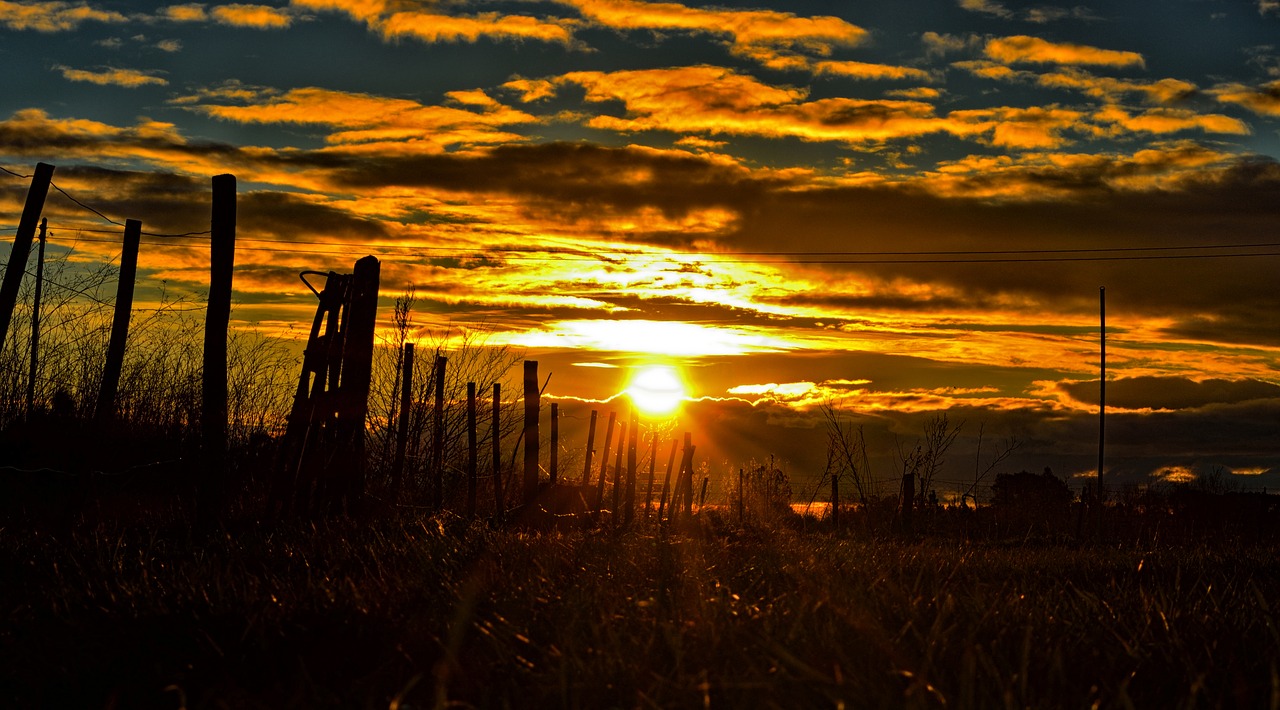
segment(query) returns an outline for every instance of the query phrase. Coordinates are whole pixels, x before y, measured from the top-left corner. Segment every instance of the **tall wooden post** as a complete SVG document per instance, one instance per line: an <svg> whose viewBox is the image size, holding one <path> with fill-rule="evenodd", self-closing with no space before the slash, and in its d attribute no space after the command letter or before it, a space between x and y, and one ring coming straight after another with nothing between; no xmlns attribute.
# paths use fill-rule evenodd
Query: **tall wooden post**
<svg viewBox="0 0 1280 710"><path fill-rule="evenodd" d="M539 452L539 420L540 398L538 386L537 361L525 361L523 378L524 394L524 463L523 500L526 505L532 504L537 496Z"/></svg>
<svg viewBox="0 0 1280 710"><path fill-rule="evenodd" d="M228 396L227 346L234 263L236 227L236 179L234 175L225 174L212 177L210 280L203 345L202 412L201 422L204 475L199 487L198 522L204 526L214 523L214 518L221 514L226 495L227 400Z"/></svg>
<svg viewBox="0 0 1280 710"><path fill-rule="evenodd" d="M915 504L915 494L916 476L912 473L903 474L902 483L901 518L903 532L908 535L912 534L914 530L913 521L913 516Z"/></svg>
<svg viewBox="0 0 1280 710"><path fill-rule="evenodd" d="M584 460L584 467L581 485L586 486L590 484L590 472L594 448L594 443L598 412L597 410L591 410L587 442Z"/></svg>
<svg viewBox="0 0 1280 710"><path fill-rule="evenodd" d="M691 442L691 433L686 432L684 436L685 450L681 473L679 479L679 494L682 498L682 504L686 515L692 515L693 487L692 483L694 446Z"/></svg>
<svg viewBox="0 0 1280 710"><path fill-rule="evenodd" d="M492 470L495 506L495 516L498 520L502 519L505 513L505 506L501 467L500 432L501 384L494 382L492 392L491 436L492 450Z"/></svg>
<svg viewBox="0 0 1280 710"><path fill-rule="evenodd" d="M433 503L436 511L442 510L444 501L443 485L444 473L443 457L444 445L444 395L447 360L446 356L436 355L434 371L434 398L432 452L432 469Z"/></svg>
<svg viewBox="0 0 1280 710"><path fill-rule="evenodd" d="M47 219L42 218L40 224L38 253L37 260L35 288L33 297L30 345L30 364L28 376L28 384L26 404L26 418L29 422L33 416L39 370L39 343L44 259L47 236Z"/></svg>
<svg viewBox="0 0 1280 710"><path fill-rule="evenodd" d="M658 434L656 429L652 432L651 439L651 450L649 460L648 485L644 505L645 519L649 517L653 491L655 483L655 476L656 458L658 451Z"/></svg>
<svg viewBox="0 0 1280 710"><path fill-rule="evenodd" d="M639 431L639 421L638 414L633 410L627 454L627 471L624 507L624 520L627 525L631 524L634 518L636 491L636 478L638 437Z"/></svg>
<svg viewBox="0 0 1280 710"><path fill-rule="evenodd" d="M669 495L672 491L672 475L678 447L678 440L672 439L672 445L666 470L658 510L658 519L661 521L668 499ZM670 515L669 511L666 512Z"/></svg>
<svg viewBox="0 0 1280 710"><path fill-rule="evenodd" d="M626 446L627 423L623 420L619 429L618 446L614 468L613 486L611 492L611 513L613 523L616 527L620 520L620 494L622 490L623 464L623 456Z"/></svg>
<svg viewBox="0 0 1280 710"><path fill-rule="evenodd" d="M0 348L3 348L29 255L30 248L43 207L55 166L43 163L38 163L32 178L8 262L0 288Z"/></svg>
<svg viewBox="0 0 1280 710"><path fill-rule="evenodd" d="M558 463L559 441L558 419L559 415L558 403L553 403L550 405L551 423L550 459L549 468L549 479L552 486L556 485L558 476Z"/></svg>
<svg viewBox="0 0 1280 710"><path fill-rule="evenodd" d="M100 422L110 420L115 414L115 403L127 340L136 276L141 230L141 221L131 219L126 220L116 298L109 344L94 417Z"/></svg>
<svg viewBox="0 0 1280 710"><path fill-rule="evenodd" d="M597 514L602 508L604 491L608 467L608 457L612 439L612 434L616 418L616 413L611 411L609 417L606 427L604 446L602 453L599 477L594 509Z"/></svg>
<svg viewBox="0 0 1280 710"><path fill-rule="evenodd" d="M412 408L414 357L414 343L405 343L402 350L401 375L400 379L401 385L399 410L399 420L397 425L396 448L392 471L392 503L398 502L404 476Z"/></svg>
<svg viewBox="0 0 1280 710"><path fill-rule="evenodd" d="M370 254L355 262L350 283L349 308L344 309L342 349L339 396L341 403L340 429L337 433L341 453L340 484L337 501L350 512L358 506L365 493L365 428L372 377L373 355L380 277L380 261Z"/></svg>
<svg viewBox="0 0 1280 710"><path fill-rule="evenodd" d="M467 439L468 445L466 514L469 519L475 517L477 504L478 474L477 425L476 382L467 382Z"/></svg>

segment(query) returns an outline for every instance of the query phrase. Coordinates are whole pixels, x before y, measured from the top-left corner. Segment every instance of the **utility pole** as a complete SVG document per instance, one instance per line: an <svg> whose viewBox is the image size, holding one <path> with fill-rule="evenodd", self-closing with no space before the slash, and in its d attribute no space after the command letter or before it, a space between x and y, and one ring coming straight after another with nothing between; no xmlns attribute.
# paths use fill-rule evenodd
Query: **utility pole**
<svg viewBox="0 0 1280 710"><path fill-rule="evenodd" d="M1099 397L1099 426L1097 480L1097 497L1100 505L1104 497L1103 478L1104 460L1106 396L1106 323L1105 287L1100 287L1099 292L1100 320L1100 374Z"/></svg>
<svg viewBox="0 0 1280 710"><path fill-rule="evenodd" d="M35 286L32 310L32 329L30 341L30 364L26 405L26 418L29 423L33 415L38 371L40 322L40 313L42 294L43 266L47 234L47 219L42 218L39 227L39 239Z"/></svg>

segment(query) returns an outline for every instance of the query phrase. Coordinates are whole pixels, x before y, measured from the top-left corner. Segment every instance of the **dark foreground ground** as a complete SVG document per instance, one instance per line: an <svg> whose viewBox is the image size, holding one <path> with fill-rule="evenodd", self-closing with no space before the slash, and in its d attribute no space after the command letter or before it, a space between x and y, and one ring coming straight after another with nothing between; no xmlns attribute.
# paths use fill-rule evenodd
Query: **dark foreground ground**
<svg viewBox="0 0 1280 710"><path fill-rule="evenodd" d="M520 533L457 521L408 516L370 524L249 526L212 536L98 529L54 533L1 529L0 705L8 707L353 707L799 707L1280 708L1280 547L1273 543L1097 545L934 541L873 541L769 527L741 527L709 520L667 535L643 524L628 532Z"/></svg>

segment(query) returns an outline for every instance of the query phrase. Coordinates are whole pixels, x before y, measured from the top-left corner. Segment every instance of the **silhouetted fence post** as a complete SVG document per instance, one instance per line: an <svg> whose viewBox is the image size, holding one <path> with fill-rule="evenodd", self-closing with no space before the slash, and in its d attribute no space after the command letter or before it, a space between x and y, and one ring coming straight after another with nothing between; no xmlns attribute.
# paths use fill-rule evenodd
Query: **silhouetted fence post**
<svg viewBox="0 0 1280 710"><path fill-rule="evenodd" d="M601 462L598 485L595 500L594 510L597 514L601 511L603 504L603 498L608 466L608 457L612 439L612 434L616 418L616 413L611 411L607 423L603 450L602 451Z"/></svg>
<svg viewBox="0 0 1280 710"><path fill-rule="evenodd" d="M587 486L590 484L590 472L594 449L594 443L598 413L597 409L591 411L586 449L584 459L584 465L581 486Z"/></svg>
<svg viewBox="0 0 1280 710"><path fill-rule="evenodd" d="M125 227L116 297L109 343L94 417L100 422L109 420L114 416L115 404L128 334L133 299L141 232L141 221L128 219Z"/></svg>
<svg viewBox="0 0 1280 710"><path fill-rule="evenodd" d="M466 515L469 519L475 517L477 504L478 474L477 425L476 382L467 382L467 439L468 443Z"/></svg>
<svg viewBox="0 0 1280 710"><path fill-rule="evenodd" d="M226 495L227 400L228 396L227 346L233 275L236 228L236 179L234 175L225 174L212 177L210 281L204 333L201 418L203 471L198 487L197 522L203 526L209 526L222 511Z"/></svg>
<svg viewBox="0 0 1280 710"><path fill-rule="evenodd" d="M535 361L524 361L524 390L524 463L523 500L526 505L533 504L537 494L539 453L539 419L540 397L537 370L539 364Z"/></svg>
<svg viewBox="0 0 1280 710"><path fill-rule="evenodd" d="M345 335L342 348L339 396L341 407L336 434L338 455L334 459L334 474L340 477L339 500L334 501L350 512L359 504L365 492L365 428L372 377L373 353L380 279L380 261L370 254L356 261L352 274L348 309L344 314Z"/></svg>
<svg viewBox="0 0 1280 710"><path fill-rule="evenodd" d="M613 484L611 492L611 521L616 528L620 521L619 515L621 502L620 497L622 489L623 465L623 456L626 445L627 424L625 420L620 423L618 441L618 447L615 457Z"/></svg>
<svg viewBox="0 0 1280 710"><path fill-rule="evenodd" d="M658 520L662 520L664 509L668 502L669 494L672 490L672 475L675 462L678 445L678 440L673 439L671 450L665 474L658 510ZM671 513L667 511L668 515Z"/></svg>
<svg viewBox="0 0 1280 710"><path fill-rule="evenodd" d="M42 218L40 224L35 286L32 305L30 348L30 365L28 375L25 419L31 421L34 410L39 369L39 345L44 259L47 236L47 219Z"/></svg>
<svg viewBox="0 0 1280 710"><path fill-rule="evenodd" d="M551 424L550 458L549 467L549 479L550 485L555 486L558 478L558 463L559 439L558 420L559 416L558 403L550 404Z"/></svg>
<svg viewBox="0 0 1280 710"><path fill-rule="evenodd" d="M638 437L639 433L639 420L638 415L633 408L630 436L628 442L626 487L624 505L624 523L629 526L634 518L636 491L636 478Z"/></svg>
<svg viewBox="0 0 1280 710"><path fill-rule="evenodd" d="M443 510L444 500L443 484L444 474L443 456L444 446L444 395L447 358L441 355L437 355L434 364L434 400L433 423L432 452L432 469L433 503L436 512Z"/></svg>
<svg viewBox="0 0 1280 710"><path fill-rule="evenodd" d="M738 517L740 525L744 522L745 504L745 471L740 467L738 485Z"/></svg>
<svg viewBox="0 0 1280 710"><path fill-rule="evenodd" d="M500 442L500 422L501 388L500 383L494 382L492 393L491 435L492 445L492 468L495 508L495 516L500 522L505 514L504 494L502 480Z"/></svg>
<svg viewBox="0 0 1280 710"><path fill-rule="evenodd" d="M38 162L33 175L5 271L3 281L0 285L0 349L4 345L29 255L31 243L34 237L54 171L54 166Z"/></svg>
<svg viewBox="0 0 1280 710"><path fill-rule="evenodd" d="M693 490L692 482L693 466L692 462L695 448L691 441L691 434L685 432L685 454L682 462L679 487L679 493L682 501L683 511L687 517L692 514Z"/></svg>
<svg viewBox="0 0 1280 710"><path fill-rule="evenodd" d="M915 474L911 473L903 474L902 484L901 519L902 525L902 529L905 534L912 534L914 530L913 521L913 516L915 504L915 497L916 487Z"/></svg>
<svg viewBox="0 0 1280 710"><path fill-rule="evenodd" d="M399 420L397 424L396 449L392 470L392 482L391 491L393 504L398 501L404 477L412 407L414 356L414 343L405 343L402 351L400 405Z"/></svg>
<svg viewBox="0 0 1280 710"><path fill-rule="evenodd" d="M655 484L655 474L658 439L658 434L655 429L651 435L651 450L649 460L649 470L647 491L644 503L644 510L645 518L648 519L650 512L653 491Z"/></svg>
<svg viewBox="0 0 1280 710"><path fill-rule="evenodd" d="M834 530L838 533L840 524L839 515L839 475L833 470L831 485L831 518Z"/></svg>

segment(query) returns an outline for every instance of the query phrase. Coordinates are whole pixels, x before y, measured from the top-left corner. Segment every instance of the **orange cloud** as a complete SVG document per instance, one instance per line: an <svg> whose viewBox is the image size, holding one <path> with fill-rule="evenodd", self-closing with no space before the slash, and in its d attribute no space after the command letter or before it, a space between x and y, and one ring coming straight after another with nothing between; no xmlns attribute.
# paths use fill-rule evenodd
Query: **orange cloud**
<svg viewBox="0 0 1280 710"><path fill-rule="evenodd" d="M1153 109L1134 116L1117 105L1109 105L1096 112L1091 119L1103 125L1102 131L1103 135L1119 135L1125 133L1140 133L1163 134L1191 130L1198 130L1208 133L1246 135L1250 133L1248 126L1238 119L1220 114L1198 114L1188 110L1165 108Z"/></svg>
<svg viewBox="0 0 1280 710"><path fill-rule="evenodd" d="M167 20L175 22L204 22L208 17L203 4L195 3L188 4L168 6L160 9L159 16Z"/></svg>
<svg viewBox="0 0 1280 710"><path fill-rule="evenodd" d="M1266 116L1280 117L1280 79L1264 85L1260 88L1249 87L1242 84L1227 84L1216 87L1209 92L1221 103L1233 104L1241 106L1259 115Z"/></svg>
<svg viewBox="0 0 1280 710"><path fill-rule="evenodd" d="M520 78L503 83L502 87L519 93L521 102L528 103L552 97L556 94L554 83L544 80L534 80Z"/></svg>
<svg viewBox="0 0 1280 710"><path fill-rule="evenodd" d="M325 137L330 144L381 148L391 142L398 151L441 152L448 146L502 143L524 140L519 136L496 129L506 125L539 122L536 117L500 104L481 92L454 92L449 96L455 103L481 108L479 112L454 107L424 105L414 101L314 88L301 88L278 95L266 91L258 92L247 106L195 103L193 109L217 118L242 123L281 123L326 126L337 130Z"/></svg>
<svg viewBox="0 0 1280 710"><path fill-rule="evenodd" d="M764 10L699 9L676 3L655 3L632 0L558 0L563 4L576 8L587 18L606 27L622 30L680 30L729 35L733 46L765 45L804 48L815 53L827 54L833 46L855 46L865 39L868 32L839 18L830 16L802 17L789 13Z"/></svg>
<svg viewBox="0 0 1280 710"><path fill-rule="evenodd" d="M54 69L59 71L64 78L70 81L94 83L100 85L113 85L128 88L135 88L146 85L167 85L168 81L162 78L136 70L126 69L108 68L102 71L93 71L77 69L57 64Z"/></svg>
<svg viewBox="0 0 1280 710"><path fill-rule="evenodd" d="M906 79L929 80L931 75L927 72L916 68L851 61L824 61L815 63L813 68L816 73L822 75L833 75L859 79Z"/></svg>
<svg viewBox="0 0 1280 710"><path fill-rule="evenodd" d="M0 23L12 30L32 30L49 33L72 30L87 22L118 23L125 22L127 18L118 12L94 8L85 3L75 4L60 2L17 3L6 0L0 0Z"/></svg>
<svg viewBox="0 0 1280 710"><path fill-rule="evenodd" d="M279 29L288 27L292 22L292 16L288 13L272 6L245 4L229 4L214 7L211 12L213 17L222 24L259 29Z"/></svg>
<svg viewBox="0 0 1280 710"><path fill-rule="evenodd" d="M1041 86L1078 90L1097 98L1110 98L1125 93L1137 93L1156 103L1173 103L1186 98L1197 91L1196 84L1171 78L1167 78L1152 82L1129 81L1106 77L1099 77L1082 70L1070 67L1039 76L1037 80Z"/></svg>
<svg viewBox="0 0 1280 710"><path fill-rule="evenodd" d="M415 10L405 10L403 5L382 0L292 0L292 5L308 10L344 12L356 20L362 21L386 41L409 37L426 42L475 42L482 38L505 40L536 40L565 44L572 43L570 23L558 20L542 19L520 15L508 15L492 12L469 16L459 16Z"/></svg>
<svg viewBox="0 0 1280 710"><path fill-rule="evenodd" d="M1006 64L1021 63L1045 63L1071 65L1085 64L1120 67L1131 66L1146 66L1141 54L1133 52L1109 50L1082 45L1053 43L1042 39L1023 35L1009 37L993 39L987 42L984 51L989 58Z"/></svg>

